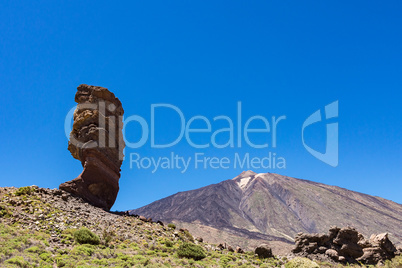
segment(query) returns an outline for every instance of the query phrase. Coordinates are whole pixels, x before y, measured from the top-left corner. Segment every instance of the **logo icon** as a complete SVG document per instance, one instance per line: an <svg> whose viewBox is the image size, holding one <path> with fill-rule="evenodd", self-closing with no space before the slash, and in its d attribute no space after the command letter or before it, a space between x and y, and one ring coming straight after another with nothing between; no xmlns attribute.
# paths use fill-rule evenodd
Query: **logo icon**
<svg viewBox="0 0 402 268"><path fill-rule="evenodd" d="M338 123L330 123L326 124L326 150L324 154L311 148L305 142L304 136L304 132L305 128L311 125L322 121L321 110L317 110L307 118L303 124L302 129L302 139L303 145L310 154L321 161L333 167L338 166ZM338 118L338 100L325 106L325 119Z"/></svg>

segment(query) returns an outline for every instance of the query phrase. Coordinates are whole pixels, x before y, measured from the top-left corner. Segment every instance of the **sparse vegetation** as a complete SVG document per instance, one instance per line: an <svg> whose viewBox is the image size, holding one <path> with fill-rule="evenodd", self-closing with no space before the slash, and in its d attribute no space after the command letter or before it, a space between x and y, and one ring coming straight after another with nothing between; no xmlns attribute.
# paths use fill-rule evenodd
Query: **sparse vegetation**
<svg viewBox="0 0 402 268"><path fill-rule="evenodd" d="M27 261L26 262L22 256L17 256L13 257L7 260L6 261L7 264L13 264L17 266L17 267L21 267L25 268L26 267L30 267L29 263Z"/></svg>
<svg viewBox="0 0 402 268"><path fill-rule="evenodd" d="M168 226L169 228L176 229L176 225L172 223L169 223Z"/></svg>
<svg viewBox="0 0 402 268"><path fill-rule="evenodd" d="M59 194L54 196L45 195L41 196L37 190L28 194L15 195L16 189L6 193L0 189L0 211L6 211L11 216L1 218L0 229L0 267L21 267L25 268L42 267L46 268L61 267L69 268L76 267L214 267L283 267L289 268L298 267L343 267L339 265L334 265L327 263L316 263L307 259L297 258L292 260L275 258L259 259L253 252L237 253L226 250L216 250L216 246L205 243L194 244L191 234L185 230L178 232L173 228L156 224L145 224L137 218L129 217L113 216L99 209L92 208L81 202L69 198L68 211L63 207L65 203ZM390 268L395 268L402 265L402 257L397 257L392 260L385 262L383 267ZM98 213L102 216L97 218L90 218ZM14 221L13 214L19 217L18 221ZM54 201L50 205L49 198ZM350 267L360 267L355 264Z"/></svg>
<svg viewBox="0 0 402 268"><path fill-rule="evenodd" d="M15 193L16 196L27 195L31 195L31 193L35 192L35 191L34 187L26 186L27 187L22 187L18 189Z"/></svg>
<svg viewBox="0 0 402 268"><path fill-rule="evenodd" d="M194 242L194 239L190 232L188 230L184 230L184 234L187 239L192 242Z"/></svg>
<svg viewBox="0 0 402 268"><path fill-rule="evenodd" d="M115 232L114 231L110 231L104 230L103 233L102 238L103 236L103 242L105 246L108 246L110 242L115 235Z"/></svg>
<svg viewBox="0 0 402 268"><path fill-rule="evenodd" d="M287 263L285 264L285 268L318 268L320 267L317 263L310 260L306 258L302 258L298 257L291 260Z"/></svg>

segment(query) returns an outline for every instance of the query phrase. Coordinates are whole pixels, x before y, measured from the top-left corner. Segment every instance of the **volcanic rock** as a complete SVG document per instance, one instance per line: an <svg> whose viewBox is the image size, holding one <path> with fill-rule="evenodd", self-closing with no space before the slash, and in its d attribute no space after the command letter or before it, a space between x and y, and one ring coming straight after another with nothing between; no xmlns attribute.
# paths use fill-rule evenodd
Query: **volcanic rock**
<svg viewBox="0 0 402 268"><path fill-rule="evenodd" d="M328 235L324 234L309 234L299 233L295 239L295 247L292 251L298 256L307 257L313 259L324 261L329 261L355 263L360 262L364 264L375 264L394 258L397 250L393 244L389 239L387 233L376 235L372 235L369 240L364 239L363 235L353 228L349 227L341 228L335 227L331 227Z"/></svg>
<svg viewBox="0 0 402 268"><path fill-rule="evenodd" d="M362 256L356 260L368 264L375 264L379 262L384 260L391 259L397 254L397 250L393 244L388 237L388 233L385 233L377 235L371 235L369 242L370 246L363 249L363 256Z"/></svg>
<svg viewBox="0 0 402 268"><path fill-rule="evenodd" d="M106 88L82 84L77 89L75 100L78 104L74 114L74 119L73 128L70 134L70 138L68 148L74 158L80 160L84 169L80 175L76 178L60 185L59 188L83 199L87 202L95 206L108 210L112 207L116 199L119 189L120 169L123 158L123 151L125 144L123 139L122 130L123 126L122 117L124 112L120 100L111 92Z"/></svg>
<svg viewBox="0 0 402 268"><path fill-rule="evenodd" d="M259 258L268 258L273 257L272 251L270 247L266 244L262 244L255 249L255 254L257 254Z"/></svg>

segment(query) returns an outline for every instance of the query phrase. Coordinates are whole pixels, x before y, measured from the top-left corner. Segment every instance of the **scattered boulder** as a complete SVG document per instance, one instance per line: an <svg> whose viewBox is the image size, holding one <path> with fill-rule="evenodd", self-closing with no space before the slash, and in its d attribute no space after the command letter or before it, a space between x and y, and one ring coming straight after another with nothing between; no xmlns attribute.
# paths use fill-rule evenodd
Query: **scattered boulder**
<svg viewBox="0 0 402 268"><path fill-rule="evenodd" d="M228 248L227 248L229 252L234 252L234 250L232 246L228 246Z"/></svg>
<svg viewBox="0 0 402 268"><path fill-rule="evenodd" d="M224 244L221 243L216 247L220 250L222 250L226 248L224 245Z"/></svg>
<svg viewBox="0 0 402 268"><path fill-rule="evenodd" d="M255 249L255 254L257 254L259 258L268 258L273 257L272 250L267 244L262 244Z"/></svg>
<svg viewBox="0 0 402 268"><path fill-rule="evenodd" d="M244 253L243 249L239 248L241 247L236 247L236 248L235 252L238 253Z"/></svg>
<svg viewBox="0 0 402 268"><path fill-rule="evenodd" d="M74 114L74 119L73 128L70 134L70 138L68 148L74 158L80 160L84 168L81 174L76 178L60 185L59 188L83 199L87 202L95 206L108 210L112 207L116 199L119 189L120 169L123 158L123 150L125 146L122 133L123 124L122 117L124 112L120 100L111 92L106 88L82 84L77 89L75 100L78 104Z"/></svg>
<svg viewBox="0 0 402 268"><path fill-rule="evenodd" d="M195 240L201 243L202 241L203 243L203 238L201 237L196 237Z"/></svg>
<svg viewBox="0 0 402 268"><path fill-rule="evenodd" d="M68 197L70 197L66 194L62 194L62 198L64 201L68 201Z"/></svg>
<svg viewBox="0 0 402 268"><path fill-rule="evenodd" d="M295 248L291 251L298 256L325 261L343 262L354 263L360 262L364 264L376 264L395 257L397 250L388 237L387 233L376 235L372 235L369 240L364 239L363 235L353 228L349 227L341 228L335 227L331 227L328 234L309 234L299 233L295 239Z"/></svg>

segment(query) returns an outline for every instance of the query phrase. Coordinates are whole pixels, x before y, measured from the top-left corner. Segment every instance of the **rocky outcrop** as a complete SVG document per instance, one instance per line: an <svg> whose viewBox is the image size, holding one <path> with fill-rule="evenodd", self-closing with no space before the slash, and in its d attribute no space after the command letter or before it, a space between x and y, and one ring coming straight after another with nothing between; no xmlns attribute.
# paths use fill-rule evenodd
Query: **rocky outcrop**
<svg viewBox="0 0 402 268"><path fill-rule="evenodd" d="M123 157L124 142L122 132L123 125L122 118L124 111L121 103L115 95L106 88L86 85L78 86L75 100L78 104L74 114L74 119L73 128L71 132L68 148L74 158L80 160L84 168L81 174L76 178L60 185L59 188L82 198L89 203L95 206L108 210L113 206L119 190L120 168L122 163Z"/></svg>
<svg viewBox="0 0 402 268"><path fill-rule="evenodd" d="M393 244L389 239L387 233L376 235L372 235L368 241L364 240L364 242L360 244L363 248L363 256L357 259L357 260L367 264L374 264L384 260L391 259L397 254L399 253Z"/></svg>
<svg viewBox="0 0 402 268"><path fill-rule="evenodd" d="M387 233L376 235L372 235L369 240L365 239L362 234L355 229L350 227L343 228L331 227L328 234L309 234L299 233L295 239L295 247L293 251L296 255L324 261L331 260L337 262L344 262L353 263L360 262L364 264L376 264L395 257L397 251L395 247L388 237Z"/></svg>
<svg viewBox="0 0 402 268"><path fill-rule="evenodd" d="M255 254L257 254L259 258L268 258L273 257L272 250L267 244L262 244L255 249Z"/></svg>

